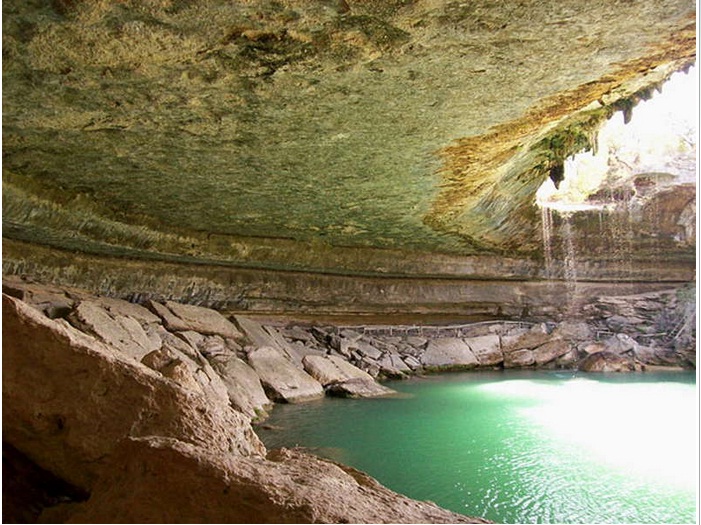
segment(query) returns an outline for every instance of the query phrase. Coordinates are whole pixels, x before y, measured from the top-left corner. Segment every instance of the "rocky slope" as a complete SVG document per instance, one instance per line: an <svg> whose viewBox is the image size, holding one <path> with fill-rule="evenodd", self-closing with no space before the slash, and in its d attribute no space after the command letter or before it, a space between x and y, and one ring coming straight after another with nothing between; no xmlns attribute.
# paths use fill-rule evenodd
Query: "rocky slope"
<svg viewBox="0 0 701 525"><path fill-rule="evenodd" d="M3 281L3 441L6 472L20 473L4 484L5 517L22 521L37 519L74 522L343 522L396 522L471 521L467 518L392 493L364 474L293 450L267 451L252 430L251 420L261 420L274 402L301 402L327 395L363 397L393 394L375 380L440 370L488 368L578 368L589 371L629 371L654 366L695 366L694 313L688 291L676 290L628 298L603 297L588 307L586 319L558 323L492 322L455 326L320 326L260 322L243 316L227 317L211 309L167 301L139 304L10 277Z"/></svg>
<svg viewBox="0 0 701 525"><path fill-rule="evenodd" d="M4 286L11 294L24 296L27 302L3 293L3 465L15 473L32 473L11 478L3 476L4 521L40 519L55 522L428 522L482 522L442 510L430 503L413 501L388 490L360 472L293 450L267 451L250 427L250 416L269 404L256 372L236 356L244 339L233 324L213 310L170 303L151 307L160 317L141 305L56 288L17 284ZM291 364L278 370L269 388L283 384L294 391L291 370L305 377L315 395L323 392L322 385ZM308 396L302 391L286 400L295 401ZM253 346L253 355L263 349Z"/></svg>

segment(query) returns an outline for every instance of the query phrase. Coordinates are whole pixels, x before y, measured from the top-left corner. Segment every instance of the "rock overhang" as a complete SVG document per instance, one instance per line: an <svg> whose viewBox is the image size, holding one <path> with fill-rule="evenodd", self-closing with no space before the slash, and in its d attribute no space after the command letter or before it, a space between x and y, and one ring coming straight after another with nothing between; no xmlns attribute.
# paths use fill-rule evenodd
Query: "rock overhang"
<svg viewBox="0 0 701 525"><path fill-rule="evenodd" d="M690 1L649 2L523 2L515 6L491 2L257 2L235 5L219 2L56 3L42 7L12 2L4 3L3 228L9 270L26 260L27 246L40 245L104 257L203 265L235 265L282 270L411 276L538 277L539 266L528 259L541 246L533 194L560 159L582 147L612 110L627 110L637 95L695 61L695 6ZM494 266L494 254L513 256Z"/></svg>

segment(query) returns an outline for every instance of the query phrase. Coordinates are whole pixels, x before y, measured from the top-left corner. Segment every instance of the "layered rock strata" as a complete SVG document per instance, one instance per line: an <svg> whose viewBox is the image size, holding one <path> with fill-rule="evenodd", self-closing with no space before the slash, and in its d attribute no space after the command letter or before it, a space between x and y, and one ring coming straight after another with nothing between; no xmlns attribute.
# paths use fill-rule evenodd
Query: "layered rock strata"
<svg viewBox="0 0 701 525"><path fill-rule="evenodd" d="M325 395L366 398L394 393L375 380L443 370L535 368L565 368L596 372L641 370L657 366L695 367L695 307L690 287L624 297L603 296L584 306L579 319L561 322L495 321L448 326L318 326L297 323L267 322L169 301L136 303L10 277L3 281L3 437L8 453L8 464L40 468L69 487L65 493L80 495L73 506L56 506L57 497L42 499L44 505L53 505L42 519L61 521L248 521L457 521L466 519L392 493L361 473L294 451L267 452L251 428L251 419L262 419L274 402L302 402ZM341 486L349 506L331 506L332 486ZM210 494L207 510L190 494Z"/></svg>
<svg viewBox="0 0 701 525"><path fill-rule="evenodd" d="M429 503L413 501L388 490L361 472L293 450L267 451L250 426L252 412L260 414L269 403L249 355L264 349L276 351L276 360L287 359L275 348L253 346L228 319L213 311L174 304L149 305L151 309L124 301L94 297L77 290L65 290L19 282L5 282L3 298L3 441L28 462L71 486L72 504L46 507L38 519L53 522L414 522L484 522L448 512ZM343 379L375 384L358 370L350 375L351 364L334 362ZM3 499L6 516L24 516L18 500ZM4 494L18 494L11 488L23 480L8 480ZM297 369L323 393L321 383ZM58 501L44 498L44 506Z"/></svg>

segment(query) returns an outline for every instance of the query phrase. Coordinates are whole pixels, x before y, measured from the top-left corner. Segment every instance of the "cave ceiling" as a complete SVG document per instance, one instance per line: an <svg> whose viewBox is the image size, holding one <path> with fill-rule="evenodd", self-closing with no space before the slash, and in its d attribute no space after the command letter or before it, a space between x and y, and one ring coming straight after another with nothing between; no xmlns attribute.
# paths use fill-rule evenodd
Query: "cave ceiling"
<svg viewBox="0 0 701 525"><path fill-rule="evenodd" d="M611 111L626 108L635 95L695 62L696 43L695 2L688 0L551 0L497 1L391 0L243 1L133 0L3 1L3 234L6 247L29 244L71 251L134 258L311 268L356 256L355 266L382 267L381 251L394 260L406 253L456 255L530 253L539 246L535 192L555 164L581 146L576 137L592 132ZM575 139L557 142L559 149L545 151L557 135Z"/></svg>

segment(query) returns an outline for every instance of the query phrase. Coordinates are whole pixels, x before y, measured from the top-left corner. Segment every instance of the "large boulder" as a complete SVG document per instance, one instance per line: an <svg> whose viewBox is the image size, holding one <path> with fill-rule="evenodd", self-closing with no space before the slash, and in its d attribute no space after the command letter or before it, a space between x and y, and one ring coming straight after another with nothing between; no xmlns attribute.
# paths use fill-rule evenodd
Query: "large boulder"
<svg viewBox="0 0 701 525"><path fill-rule="evenodd" d="M518 350L504 351L504 368L516 368L532 366L535 362L535 358L532 350L528 349L516 349Z"/></svg>
<svg viewBox="0 0 701 525"><path fill-rule="evenodd" d="M77 494L70 503L45 508L39 522L128 523L217 523L408 522L485 523L481 520L458 515L429 503L415 501L388 490L363 473L297 451L279 450L268 455L244 416L194 388L186 388L162 374L124 355L121 351L79 331L63 319L54 321L22 302L3 294L3 441L24 457L26 462L52 474L58 481L71 483ZM174 354L156 352L145 359L156 369L167 367ZM178 370L188 373L189 369L182 360Z"/></svg>
<svg viewBox="0 0 701 525"><path fill-rule="evenodd" d="M308 374L298 368L282 354L280 350L270 347L262 347L252 351L248 355L248 361L260 378L268 396L275 401L293 403L323 397L324 390L321 384Z"/></svg>
<svg viewBox="0 0 701 525"><path fill-rule="evenodd" d="M395 393L394 391L375 382L372 376L366 372L354 366L338 356L333 355L325 356L309 355L304 358L304 365L306 370L325 387L328 393L341 397L373 397Z"/></svg>
<svg viewBox="0 0 701 525"><path fill-rule="evenodd" d="M181 304L175 302L169 301L164 304L182 323L188 329L206 335L218 335L235 339L243 336L231 322L220 313L211 309L194 305Z"/></svg>
<svg viewBox="0 0 701 525"><path fill-rule="evenodd" d="M566 354L572 349L570 343L562 339L552 339L546 343L532 350L533 357L536 365L539 366L549 363Z"/></svg>
<svg viewBox="0 0 701 525"><path fill-rule="evenodd" d="M229 400L234 407L251 418L257 418L262 416L271 404L264 390L259 377L253 368L236 356L221 357L212 360L212 365L219 375L226 388Z"/></svg>
<svg viewBox="0 0 701 525"><path fill-rule="evenodd" d="M102 472L117 444L125 438L159 435L199 445L222 454L263 454L265 450L244 416L199 392L183 387L116 349L80 332L66 322L53 321L19 300L3 295L3 348L2 355L3 377L3 439L44 468L77 487L90 489Z"/></svg>
<svg viewBox="0 0 701 525"><path fill-rule="evenodd" d="M420 358L423 365L427 367L466 368L474 368L480 363L466 342L458 338L439 338L429 341L427 348Z"/></svg>
<svg viewBox="0 0 701 525"><path fill-rule="evenodd" d="M85 333L93 335L101 341L119 350L137 360L141 360L148 353L160 347L160 339L151 339L140 323L136 318L127 315L113 314L95 302L82 300L68 316L70 323Z"/></svg>
<svg viewBox="0 0 701 525"><path fill-rule="evenodd" d="M500 337L495 334L481 336L468 338L464 339L479 362L480 366L494 366L503 362L504 357L501 348L501 344Z"/></svg>
<svg viewBox="0 0 701 525"><path fill-rule="evenodd" d="M91 498L85 503L72 505L71 521L85 523L342 523L427 523L434 522L457 523L486 523L479 519L462 516L439 508L431 503L415 501L390 491L362 472L294 450L283 449L269 453L268 460L227 456L209 448L162 437L137 438L122 442L110 466L92 492ZM55 522L63 515L60 510L44 514L44 521Z"/></svg>

